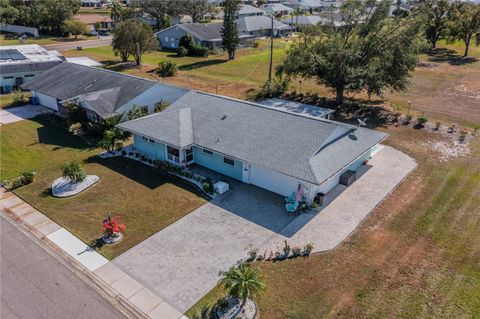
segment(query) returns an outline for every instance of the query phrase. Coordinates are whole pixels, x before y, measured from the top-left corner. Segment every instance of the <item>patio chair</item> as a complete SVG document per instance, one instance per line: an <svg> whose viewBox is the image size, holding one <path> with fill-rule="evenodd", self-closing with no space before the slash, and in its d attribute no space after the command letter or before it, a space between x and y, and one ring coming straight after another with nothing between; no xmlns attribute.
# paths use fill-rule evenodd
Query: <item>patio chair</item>
<svg viewBox="0 0 480 319"><path fill-rule="evenodd" d="M299 205L299 203L300 202L296 201L292 203L287 203L285 207L286 207L287 212L295 212L297 209Z"/></svg>
<svg viewBox="0 0 480 319"><path fill-rule="evenodd" d="M290 196L285 198L284 199L286 203L291 203L295 202L296 193L294 192L292 192Z"/></svg>

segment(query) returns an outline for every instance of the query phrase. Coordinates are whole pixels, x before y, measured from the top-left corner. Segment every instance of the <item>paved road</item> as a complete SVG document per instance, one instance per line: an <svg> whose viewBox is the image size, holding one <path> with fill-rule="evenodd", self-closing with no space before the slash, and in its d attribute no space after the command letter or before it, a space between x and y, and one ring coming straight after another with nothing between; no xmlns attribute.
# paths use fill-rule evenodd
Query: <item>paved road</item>
<svg viewBox="0 0 480 319"><path fill-rule="evenodd" d="M110 37L102 37L99 39L92 40L78 41L58 44L44 45L45 48L49 50L65 51L66 50L76 49L77 47L88 48L96 47L105 46L111 45L112 37L108 36Z"/></svg>
<svg viewBox="0 0 480 319"><path fill-rule="evenodd" d="M5 319L15 318L34 319L95 318L110 319L125 318L121 313L105 300L95 291L67 268L6 220L0 216L1 228L1 297L0 318Z"/></svg>

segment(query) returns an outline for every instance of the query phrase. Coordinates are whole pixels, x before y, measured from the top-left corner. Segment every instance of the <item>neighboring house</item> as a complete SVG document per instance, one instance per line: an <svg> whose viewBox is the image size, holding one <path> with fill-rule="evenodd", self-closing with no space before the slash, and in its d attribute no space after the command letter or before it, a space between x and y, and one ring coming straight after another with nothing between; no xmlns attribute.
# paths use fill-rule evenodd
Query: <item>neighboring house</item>
<svg viewBox="0 0 480 319"><path fill-rule="evenodd" d="M308 26L317 25L322 22L323 22L324 19L319 16L315 15L300 15L298 16L292 16L288 18L282 19L281 22L296 27Z"/></svg>
<svg viewBox="0 0 480 319"><path fill-rule="evenodd" d="M79 4L83 7L98 7L98 8L107 6L112 4L112 0L81 0Z"/></svg>
<svg viewBox="0 0 480 319"><path fill-rule="evenodd" d="M113 26L113 22L110 16L105 15L93 14L77 14L72 17L72 19L78 20L84 23L88 26L90 32L96 31L95 24L100 24L102 29L109 29Z"/></svg>
<svg viewBox="0 0 480 319"><path fill-rule="evenodd" d="M248 16L236 20L238 31L244 34L248 34L256 38L260 37L271 36L271 18L266 16ZM288 36L292 28L288 25L274 19L273 22L273 35L276 37L283 37Z"/></svg>
<svg viewBox="0 0 480 319"><path fill-rule="evenodd" d="M341 3L336 1L332 1L310 0L290 0L284 3L286 4L286 5L293 8L299 8L305 11L311 11L309 12L318 11L325 11L331 8L331 7L338 8L340 8L339 7Z"/></svg>
<svg viewBox="0 0 480 319"><path fill-rule="evenodd" d="M62 55L56 51L49 51L42 47L36 44L32 45L25 45L3 46L0 47L0 89L1 93L7 93L26 82L30 81L46 71L65 61Z"/></svg>
<svg viewBox="0 0 480 319"><path fill-rule="evenodd" d="M193 21L192 17L189 15L179 15L172 18L172 25L179 24L192 23Z"/></svg>
<svg viewBox="0 0 480 319"><path fill-rule="evenodd" d="M20 36L24 35L36 37L39 37L39 32L37 28L16 25L4 24L0 24L0 31L3 33L12 33L16 34Z"/></svg>
<svg viewBox="0 0 480 319"><path fill-rule="evenodd" d="M303 187L303 194L307 203L312 203L321 193L325 194L338 184L342 175L349 170L355 171L376 152L379 143L387 137L386 133L327 120L307 117L269 108L258 104L200 92L190 91L162 112L119 124L119 128L131 132L134 136L134 148L151 158L169 162L179 165L200 165L240 181L258 186L279 194L286 196Z"/></svg>
<svg viewBox="0 0 480 319"><path fill-rule="evenodd" d="M96 121L124 113L124 118L133 105L147 106L149 113L153 113L156 105L162 101L174 102L180 97L188 92L188 90L166 85L153 81L125 74L97 68L64 62L21 87L32 92L32 97L36 99L39 104L64 114L66 110L62 105L68 101L74 101L84 109L89 120Z"/></svg>
<svg viewBox="0 0 480 319"><path fill-rule="evenodd" d="M261 8L268 14L272 14L276 16L287 15L291 14L294 10L291 8L280 3L271 3L269 4L263 5Z"/></svg>
<svg viewBox="0 0 480 319"><path fill-rule="evenodd" d="M247 4L245 4L241 6L236 16L238 18L246 17L251 16L263 16L265 13L265 11L263 10Z"/></svg>
<svg viewBox="0 0 480 319"><path fill-rule="evenodd" d="M187 33L191 35L196 44L202 45L210 49L221 48L222 44L221 32L222 24L220 23L209 24L197 23L190 23L186 24L178 24L155 33L155 35L159 41L162 49L177 49L180 39ZM248 44L248 40L252 36L243 34L239 34L240 42L240 46L245 46Z"/></svg>

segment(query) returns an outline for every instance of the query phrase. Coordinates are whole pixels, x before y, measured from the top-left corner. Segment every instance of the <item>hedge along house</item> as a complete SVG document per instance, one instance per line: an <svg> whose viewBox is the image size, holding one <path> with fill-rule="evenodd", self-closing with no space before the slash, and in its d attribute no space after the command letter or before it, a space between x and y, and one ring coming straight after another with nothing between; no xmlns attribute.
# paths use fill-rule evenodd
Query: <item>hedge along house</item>
<svg viewBox="0 0 480 319"><path fill-rule="evenodd" d="M96 121L121 114L126 118L126 114L134 105L147 106L149 113L153 113L157 104L165 101L172 103L188 92L188 90L129 75L98 68L64 62L42 74L35 79L23 85L23 89L32 90L32 96L37 103L58 112L63 113L68 112L63 105L67 102L73 102L84 108L87 118L91 121Z"/></svg>
<svg viewBox="0 0 480 319"><path fill-rule="evenodd" d="M375 153L378 144L388 136L384 133L318 118L310 118L248 102L200 92L190 91L162 112L119 124L119 128L131 132L134 136L134 148L150 158L182 165L197 164L243 182L255 185L285 196L289 195L298 189L299 185L303 186L306 202L311 203L318 193L327 193L339 183L340 176L348 170L356 170Z"/></svg>

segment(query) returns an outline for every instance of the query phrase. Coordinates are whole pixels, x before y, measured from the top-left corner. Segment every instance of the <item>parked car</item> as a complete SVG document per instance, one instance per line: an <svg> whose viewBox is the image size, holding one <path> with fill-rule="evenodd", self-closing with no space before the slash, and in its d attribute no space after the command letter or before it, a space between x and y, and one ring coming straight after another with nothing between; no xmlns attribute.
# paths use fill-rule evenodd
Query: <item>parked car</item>
<svg viewBox="0 0 480 319"><path fill-rule="evenodd" d="M110 34L108 30L99 30L98 33L100 36L109 36Z"/></svg>

